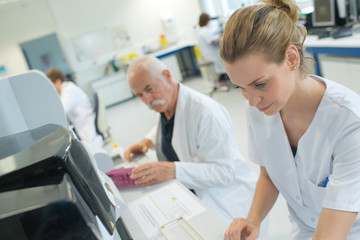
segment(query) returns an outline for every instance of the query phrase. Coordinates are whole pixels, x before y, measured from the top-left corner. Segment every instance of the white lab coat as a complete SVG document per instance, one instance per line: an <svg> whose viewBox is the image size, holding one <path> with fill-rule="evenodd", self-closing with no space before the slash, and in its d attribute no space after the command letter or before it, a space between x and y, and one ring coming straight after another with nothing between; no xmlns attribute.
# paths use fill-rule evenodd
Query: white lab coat
<svg viewBox="0 0 360 240"><path fill-rule="evenodd" d="M200 28L198 32L199 49L205 61L209 61L214 63L215 71L218 74L225 74L226 70L220 56L220 47L219 45L215 45L215 46L211 44L213 41L219 38L219 33L214 33L209 25Z"/></svg>
<svg viewBox="0 0 360 240"><path fill-rule="evenodd" d="M193 90L183 85L179 84L179 92L175 115L172 141L172 145L180 161L175 163L176 169L176 179L190 189L194 189L198 197L208 206L230 223L234 217L246 217L251 204L255 187L257 176L246 162L238 150L233 138L233 127L231 119L225 108L212 99ZM159 124L146 136L154 142L159 161L166 160L161 152L161 122L159 119Z"/></svg>
<svg viewBox="0 0 360 240"><path fill-rule="evenodd" d="M96 133L95 124L95 113L89 98L82 89L73 83L67 81L62 83L62 88L60 98L64 108L66 116L73 125L78 135L81 140L89 142L93 147L100 148L103 146L103 140L101 136Z"/></svg>
<svg viewBox="0 0 360 240"><path fill-rule="evenodd" d="M291 239L305 240L312 239L322 207L337 210L359 212L360 208L360 96L348 89L334 82L315 76L310 76L316 80L325 82L326 90L312 122L308 129L299 141L295 158L292 153L284 127L279 113L272 116L267 116L256 109L247 105L247 120L249 132L249 151L251 160L266 168L272 181L286 200L290 213L290 220L293 224ZM347 239L360 239L360 216L358 215ZM330 177L326 187L322 187L326 177Z"/></svg>

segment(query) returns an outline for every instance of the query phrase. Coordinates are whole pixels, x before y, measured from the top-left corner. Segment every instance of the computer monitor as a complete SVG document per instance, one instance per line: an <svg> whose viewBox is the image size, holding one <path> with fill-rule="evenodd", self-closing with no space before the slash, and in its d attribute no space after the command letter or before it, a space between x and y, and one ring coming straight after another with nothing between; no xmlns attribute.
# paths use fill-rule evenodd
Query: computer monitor
<svg viewBox="0 0 360 240"><path fill-rule="evenodd" d="M315 27L321 27L334 26L336 25L335 8L335 1L333 0L314 0L313 5L314 3L314 10L312 14L312 25Z"/></svg>

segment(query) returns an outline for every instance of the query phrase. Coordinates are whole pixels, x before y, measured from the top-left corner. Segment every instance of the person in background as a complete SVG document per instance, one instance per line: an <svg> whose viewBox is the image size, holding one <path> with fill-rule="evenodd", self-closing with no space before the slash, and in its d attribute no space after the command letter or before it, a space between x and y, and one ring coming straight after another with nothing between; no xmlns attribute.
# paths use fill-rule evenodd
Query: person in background
<svg viewBox="0 0 360 240"><path fill-rule="evenodd" d="M65 111L66 116L70 122L74 127L76 132L80 139L88 142L94 147L98 148L102 148L104 143L101 135L97 134L95 127L95 114L94 109L89 98L83 90L72 82L66 81L66 77L60 69L52 68L47 71L46 75L52 82L59 93L61 101Z"/></svg>
<svg viewBox="0 0 360 240"><path fill-rule="evenodd" d="M360 96L342 85L318 76L308 74L305 63L303 43L306 37L306 29L297 23L299 9L293 0L266 0L261 4L238 9L230 18L225 26L220 53L232 83L240 87L243 95L247 100L246 110L249 138L248 142L250 159L260 165L261 169L251 209L247 218L236 218L230 225L225 234L225 239L240 239L243 235L248 240L256 239L259 232L261 222L273 206L280 192L286 200L289 209L292 226L290 239L303 240L360 239L360 218L358 214L360 206Z"/></svg>
<svg viewBox="0 0 360 240"><path fill-rule="evenodd" d="M250 206L257 176L252 169L246 162L238 150L233 137L233 127L231 119L225 108L214 100L183 85L174 81L170 72L160 60L152 56L145 56L134 60L130 65L127 72L128 83L134 93L138 97L151 109L159 113L159 122L143 140L128 147L124 152L124 156L129 162L131 154L146 153L150 148L155 149L159 162L146 163L134 168L131 177L137 185L147 186L173 179L177 179L188 188L194 190L197 196L208 206L230 223L235 215L246 216Z"/></svg>
<svg viewBox="0 0 360 240"><path fill-rule="evenodd" d="M199 24L200 28L198 32L199 49L205 61L213 62L214 64L215 71L219 76L219 82L224 84L228 81L228 77L223 63L220 57L219 53L221 37L222 35L220 31L213 28L210 24L211 19L209 15L205 13L202 13L199 18Z"/></svg>

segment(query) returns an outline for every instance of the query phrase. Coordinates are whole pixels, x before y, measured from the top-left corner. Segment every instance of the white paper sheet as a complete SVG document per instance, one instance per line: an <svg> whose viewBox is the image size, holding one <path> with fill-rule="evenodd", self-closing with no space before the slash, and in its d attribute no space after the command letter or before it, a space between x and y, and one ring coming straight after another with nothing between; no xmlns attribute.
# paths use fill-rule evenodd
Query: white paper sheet
<svg viewBox="0 0 360 240"><path fill-rule="evenodd" d="M173 183L146 196L129 203L128 207L148 238L151 238L160 233L159 227L181 216L186 219L188 219L205 211L205 208L187 192L175 183Z"/></svg>

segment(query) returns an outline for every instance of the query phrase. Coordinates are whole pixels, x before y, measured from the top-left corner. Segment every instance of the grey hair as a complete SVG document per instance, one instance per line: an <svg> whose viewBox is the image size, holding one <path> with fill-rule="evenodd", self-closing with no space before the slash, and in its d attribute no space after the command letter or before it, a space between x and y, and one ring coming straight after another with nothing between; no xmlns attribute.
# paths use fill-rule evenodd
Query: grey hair
<svg viewBox="0 0 360 240"><path fill-rule="evenodd" d="M137 71L141 69L148 71L151 77L156 79L160 79L164 84L167 88L169 85L164 78L162 74L163 71L168 69L164 63L162 62L157 58L153 56L143 56L137 58L131 62L128 68L127 73L127 78L129 79L133 78Z"/></svg>

